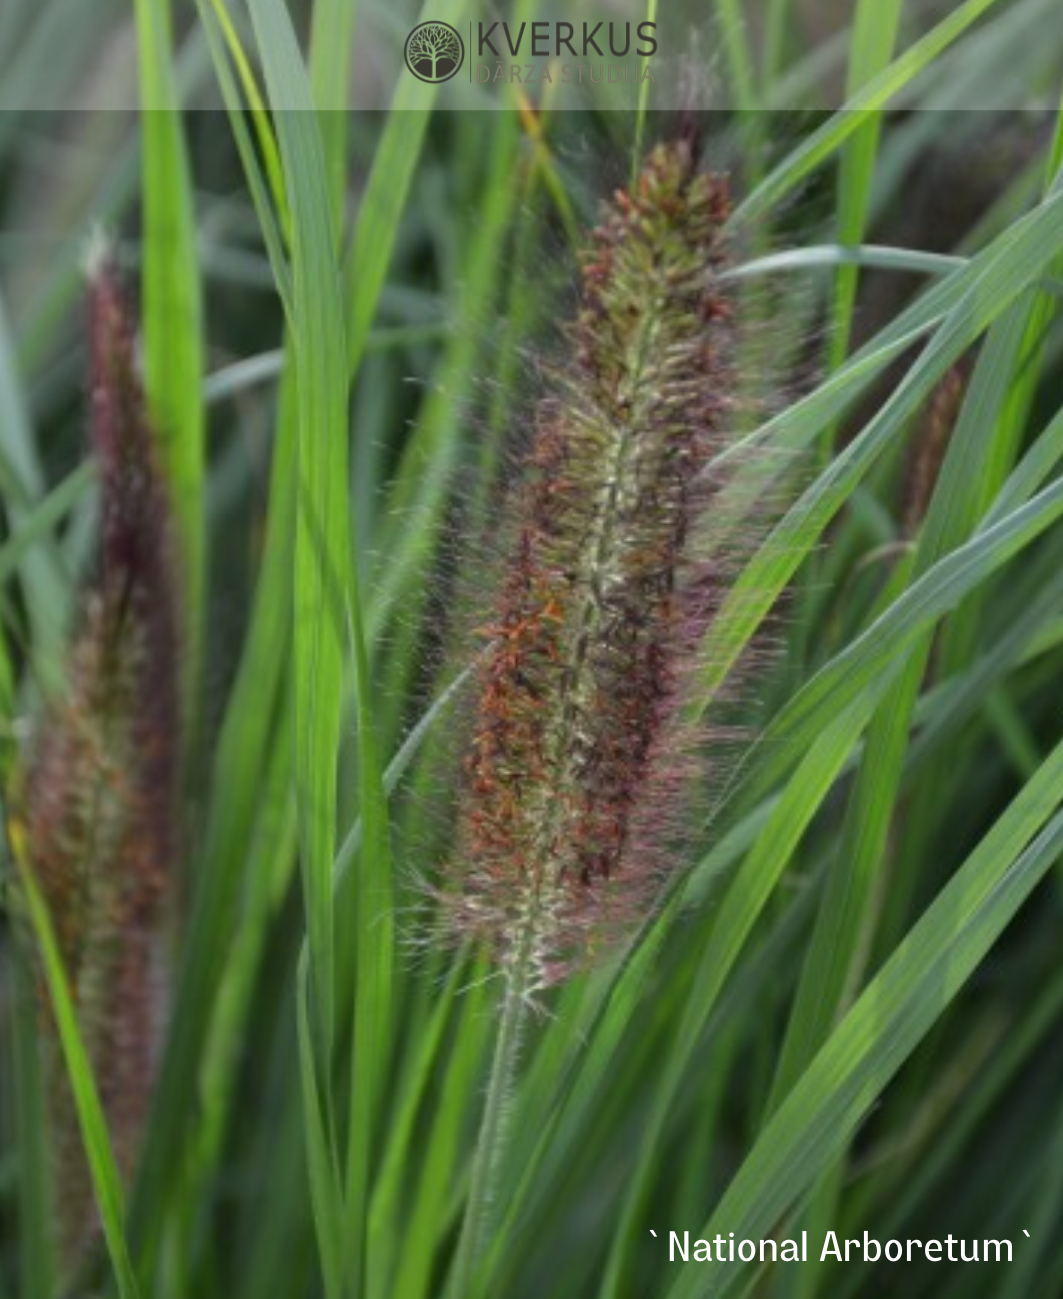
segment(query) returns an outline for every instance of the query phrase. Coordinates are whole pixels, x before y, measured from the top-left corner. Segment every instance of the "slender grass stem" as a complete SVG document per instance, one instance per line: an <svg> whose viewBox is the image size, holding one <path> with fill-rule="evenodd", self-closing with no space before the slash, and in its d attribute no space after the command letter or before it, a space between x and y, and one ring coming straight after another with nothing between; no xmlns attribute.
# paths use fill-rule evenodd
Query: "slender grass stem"
<svg viewBox="0 0 1063 1299"><path fill-rule="evenodd" d="M512 966L506 973L506 983L482 1119L473 1161L467 1201L450 1287L450 1299L467 1299L475 1293L477 1271L497 1218L496 1192L508 1137L509 1100L519 1056L525 1017L527 1013L533 926L528 926Z"/></svg>

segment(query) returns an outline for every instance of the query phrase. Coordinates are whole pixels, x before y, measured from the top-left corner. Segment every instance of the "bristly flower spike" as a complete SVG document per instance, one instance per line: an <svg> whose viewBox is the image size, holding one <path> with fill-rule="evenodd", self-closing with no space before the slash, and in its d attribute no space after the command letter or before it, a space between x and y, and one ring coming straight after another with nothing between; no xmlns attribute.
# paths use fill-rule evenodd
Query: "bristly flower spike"
<svg viewBox="0 0 1063 1299"><path fill-rule="evenodd" d="M180 637L169 505L136 371L134 326L115 267L106 252L95 254L89 273L87 322L92 444L98 470L100 518L98 565L82 599L79 621L69 655L64 694L47 705L16 781L12 839L22 868L31 872L49 907L83 1036L100 1090L120 1167L127 1177L132 1172L151 1089L163 1009L162 914L176 855L181 743L178 679ZM50 1010L41 1010L47 1040L59 1231L66 1267L73 1270L97 1229L76 1117L59 1053L52 1038Z"/></svg>
<svg viewBox="0 0 1063 1299"><path fill-rule="evenodd" d="M731 207L725 179L698 171L694 142L688 136L652 150L631 191L617 190L582 256L580 311L567 333L569 359L552 377L552 395L541 403L509 524L509 554L481 653L474 727L465 767L456 852L439 894L447 928L487 945L505 981L498 1035L451 1292L468 1294L492 1230L495 1171L504 1140L506 1105L519 1050L523 1012L539 990L587 962L645 918L673 861L694 750L689 692L704 635L725 590L726 545L708 562L697 562L699 525L721 497L713 462L726 445L731 415L731 309L720 278L729 257L723 229Z"/></svg>
<svg viewBox="0 0 1063 1299"><path fill-rule="evenodd" d="M698 171L692 143L682 139L652 151L632 192L617 190L581 259L581 309L567 336L571 360L553 376L553 395L541 404L511 527L511 552L489 626L461 808L456 866L442 898L454 931L486 939L501 965L528 993L554 981L644 916L667 868L668 836L686 776L681 705L692 655L719 598L721 575L694 562L694 531L714 493L711 463L724 444L729 420L731 310L718 276L728 256L722 230L730 208L726 180Z"/></svg>

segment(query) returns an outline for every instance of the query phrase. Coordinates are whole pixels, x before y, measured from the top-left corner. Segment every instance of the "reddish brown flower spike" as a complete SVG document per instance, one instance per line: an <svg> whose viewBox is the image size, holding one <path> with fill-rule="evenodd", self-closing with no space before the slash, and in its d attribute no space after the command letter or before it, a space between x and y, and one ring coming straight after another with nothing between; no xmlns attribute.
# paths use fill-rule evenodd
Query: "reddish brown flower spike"
<svg viewBox="0 0 1063 1299"><path fill-rule="evenodd" d="M180 776L179 637L169 507L136 372L133 324L113 265L102 259L91 271L87 312L92 444L98 464L100 513L99 566L84 595L62 697L50 701L27 755L15 798L20 858L37 880L53 918L81 1029L100 1088L120 1167L130 1174L147 1108L161 1023L161 916L177 849L177 801ZM68 1266L75 1264L97 1227L73 1104L46 1010L60 1235Z"/></svg>
<svg viewBox="0 0 1063 1299"><path fill-rule="evenodd" d="M478 719L468 755L455 874L442 897L454 931L478 934L491 945L505 969L532 990L561 976L645 913L668 865L670 839L686 782L689 739L679 719L687 675L708 620L718 603L721 574L698 565L692 552L692 530L715 489L710 462L726 441L730 316L717 274L727 257L721 229L730 207L725 180L697 172L689 143L680 141L653 151L632 194L618 190L582 257L582 307L568 334L573 362L555 377L554 394L542 403L514 512L512 551L488 630L490 640L479 675Z"/></svg>

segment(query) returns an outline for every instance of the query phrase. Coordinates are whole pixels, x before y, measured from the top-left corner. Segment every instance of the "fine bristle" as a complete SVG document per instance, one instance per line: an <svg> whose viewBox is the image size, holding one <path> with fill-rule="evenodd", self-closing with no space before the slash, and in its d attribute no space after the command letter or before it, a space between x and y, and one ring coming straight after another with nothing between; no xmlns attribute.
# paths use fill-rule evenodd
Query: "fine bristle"
<svg viewBox="0 0 1063 1299"><path fill-rule="evenodd" d="M61 696L51 701L26 755L16 802L26 869L32 872L49 906L87 1049L96 1075L121 1169L131 1175L146 1114L161 1027L160 956L162 910L177 850L177 803L180 774L179 635L169 507L134 362L134 326L112 260L104 251L93 262L87 313L92 446L98 463L100 530L97 570L84 593ZM54 1059L51 1082L60 1236L67 1267L74 1268L98 1228L73 1106L60 1059Z"/></svg>
<svg viewBox="0 0 1063 1299"><path fill-rule="evenodd" d="M617 190L582 257L580 307L567 335L570 361L549 376L552 391L538 406L535 431L512 507L512 546L488 625L459 817L458 848L440 899L453 932L486 940L503 967L520 958L530 988L552 982L611 942L646 913L670 865L668 849L689 781L694 746L682 707L698 645L719 603L731 561L729 542L705 565L691 552L696 526L718 495L710 465L727 442L730 415L732 309L718 277L728 258L723 229L730 207L726 179L698 172L693 141L685 136L652 151L632 192Z"/></svg>

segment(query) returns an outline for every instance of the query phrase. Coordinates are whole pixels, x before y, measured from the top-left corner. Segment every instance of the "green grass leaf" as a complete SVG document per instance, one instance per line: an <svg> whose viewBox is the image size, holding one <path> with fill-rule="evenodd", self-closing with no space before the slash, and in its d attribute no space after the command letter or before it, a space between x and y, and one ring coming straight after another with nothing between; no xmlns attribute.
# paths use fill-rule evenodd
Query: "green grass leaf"
<svg viewBox="0 0 1063 1299"><path fill-rule="evenodd" d="M124 1199L119 1173L112 1149L99 1093L82 1039L61 955L45 900L30 872L24 869L20 874L20 881L43 964L44 973L79 1123L97 1204L115 1279L121 1299L139 1299L140 1292L127 1245L124 1228Z"/></svg>
<svg viewBox="0 0 1063 1299"><path fill-rule="evenodd" d="M177 529L183 590L185 716L195 725L205 623L204 594L206 571L204 499L205 423L202 395L205 345L192 180L185 142L173 61L169 0L136 0L139 47L144 217L143 304L145 383L150 412L161 447Z"/></svg>
<svg viewBox="0 0 1063 1299"><path fill-rule="evenodd" d="M734 1231L737 1240L767 1235L844 1145L876 1097L952 999L1063 850L1063 815L1056 813L1063 774L1063 746L1055 750L944 889L855 1004L765 1128L699 1237ZM741 1265L724 1262L714 1265L710 1276L695 1268L684 1268L667 1293L669 1299L698 1299L730 1293L738 1282Z"/></svg>
<svg viewBox="0 0 1063 1299"><path fill-rule="evenodd" d="M868 121L867 114L883 108L946 50L991 8L997 0L964 0L938 24L849 98L843 107L792 151L739 206L731 220L737 225L757 219L799 185L818 167L829 158Z"/></svg>

